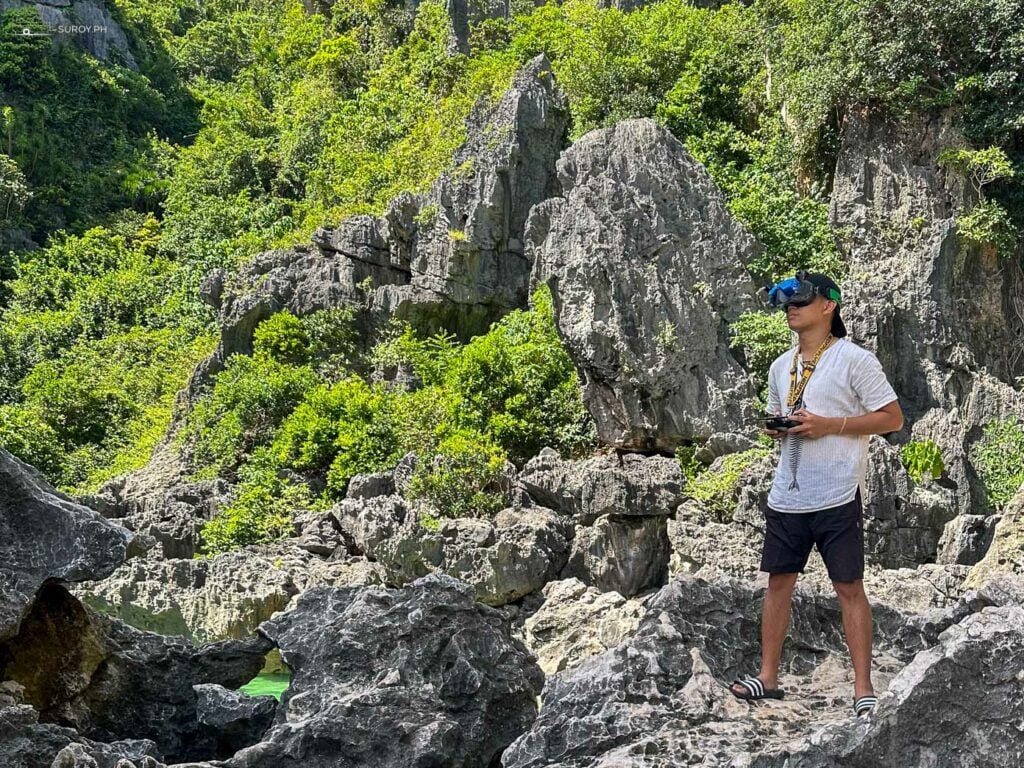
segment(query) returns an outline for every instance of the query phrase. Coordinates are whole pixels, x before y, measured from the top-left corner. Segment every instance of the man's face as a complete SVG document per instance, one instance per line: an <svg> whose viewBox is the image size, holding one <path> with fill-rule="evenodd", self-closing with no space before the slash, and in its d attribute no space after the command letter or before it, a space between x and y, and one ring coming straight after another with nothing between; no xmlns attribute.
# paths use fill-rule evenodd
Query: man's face
<svg viewBox="0 0 1024 768"><path fill-rule="evenodd" d="M834 302L826 299L820 295L815 295L810 303L804 306L786 305L785 310L789 327L793 331L798 332L814 328L818 326L830 326Z"/></svg>

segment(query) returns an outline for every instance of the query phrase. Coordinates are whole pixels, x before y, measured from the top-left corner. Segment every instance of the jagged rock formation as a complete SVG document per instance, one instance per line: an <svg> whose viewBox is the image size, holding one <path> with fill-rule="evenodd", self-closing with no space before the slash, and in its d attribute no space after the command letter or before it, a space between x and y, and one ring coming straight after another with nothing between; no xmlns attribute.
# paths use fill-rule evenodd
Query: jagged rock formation
<svg viewBox="0 0 1024 768"><path fill-rule="evenodd" d="M805 743L816 748L821 742L820 727L828 722L851 719L852 684L829 669L844 647L836 603L798 590L784 660L784 685L796 674L821 686L790 700L757 707L735 701L721 682L757 666L760 593L735 581L681 578L668 585L652 600L636 634L628 642L548 680L538 720L503 754L503 768L596 768L662 768L686 764L717 765L784 765L760 757L811 731ZM1009 650L1020 631L1020 582L973 596L946 610L910 617L880 606L875 609L878 662L892 671L912 660L882 699L878 716L841 729L846 733L868 731L876 751L858 745L857 761L833 762L840 752L830 743L799 766L888 765L884 745L888 737L901 744L902 765L920 765L911 755L927 756L930 743L943 750L941 733L918 708L950 701L945 679L964 658L954 677L976 676L946 718L959 720L952 737L965 755L976 740L990 739L982 754L994 756L1017 735L1017 723L1024 710L1024 698L1010 681L1024 666L1017 648ZM1005 707L973 729L961 715L976 703L987 713ZM1015 602L1018 606L982 611L983 607ZM994 765L999 762L956 763L956 765ZM841 683L845 690L821 690ZM893 736L896 721L905 732ZM1008 654L1008 663L999 663L1000 654ZM914 736L932 734L930 742ZM977 662L965 661L973 652Z"/></svg>
<svg viewBox="0 0 1024 768"><path fill-rule="evenodd" d="M1002 265L986 254L962 246L956 235L956 219L976 203L968 186L941 168L936 159L944 148L962 145L954 112L896 122L866 109L853 112L848 119L836 170L830 217L851 268L844 288L844 317L852 338L876 352L896 389L907 418L907 428L914 439L932 439L940 446L957 514L975 514L984 509L984 495L967 455L985 422L1014 414L1024 417L1024 397L1007 384L1024 371L1020 342L1023 319L1011 308L1010 297L1021 292L1021 271Z"/></svg>
<svg viewBox="0 0 1024 768"><path fill-rule="evenodd" d="M602 441L619 447L646 450L672 450L681 443L734 429L744 422L744 403L754 393L744 370L728 349L727 324L757 305L754 286L745 268L758 249L755 239L727 213L722 195L708 175L672 134L649 119L635 119L586 134L561 155L557 165L561 194L534 207L527 228L528 251L534 263L533 280L551 285L557 328L581 375L584 398Z"/></svg>
<svg viewBox="0 0 1024 768"><path fill-rule="evenodd" d="M668 516L673 513L681 495L682 476L678 462L674 458L633 454L605 454L581 461L563 461L552 449L545 449L524 466L519 481L531 497L576 520L572 549L561 577L576 578L603 591L616 591L625 596L632 596L646 589L663 585L667 579L670 548L666 529Z"/></svg>
<svg viewBox="0 0 1024 768"><path fill-rule="evenodd" d="M123 560L132 537L127 531L102 519L99 515L52 488L39 473L0 448L0 642L16 634L40 587L49 580L77 581L107 577Z"/></svg>
<svg viewBox="0 0 1024 768"><path fill-rule="evenodd" d="M967 586L974 588L979 588L992 579L1004 573L1024 574L1024 485L1002 511L996 524L992 539L983 559L972 568L967 580Z"/></svg>
<svg viewBox="0 0 1024 768"><path fill-rule="evenodd" d="M635 631L644 612L644 600L639 598L626 599L616 591L601 591L594 587L589 587L576 578L550 582L543 588L543 603L524 622L523 641L536 656L542 671L548 676L577 665L585 659L597 655L626 641Z"/></svg>
<svg viewBox="0 0 1024 768"><path fill-rule="evenodd" d="M262 630L275 640L294 676L282 700L276 723L261 743L246 749L225 764L231 768L281 768L286 765L301 765L305 768L341 768L367 765L398 766L444 765L453 768L490 768L506 746L533 721L543 677L529 653L510 636L507 621L496 611L474 602L472 590L446 576L429 576L400 591L377 587L357 589L318 588L305 592L294 609L265 624Z"/></svg>
<svg viewBox="0 0 1024 768"><path fill-rule="evenodd" d="M214 757L224 759L231 757L237 751L257 742L272 723L277 709L277 701L269 696L254 697L213 684L201 684L192 686L197 698L197 719L200 725L198 737L200 741L210 744Z"/></svg>
<svg viewBox="0 0 1024 768"><path fill-rule="evenodd" d="M114 62L136 70L137 64L131 52L127 36L102 0L0 0L0 12L26 7L35 9L43 23L53 30L51 37L55 44L71 44L102 60ZM57 28L74 31L58 33Z"/></svg>
<svg viewBox="0 0 1024 768"><path fill-rule="evenodd" d="M222 310L221 343L213 358L197 371L192 387L193 391L233 353L251 353L252 333L259 322L284 308L299 316L321 309L358 304L367 336L393 316L407 319L425 330L449 329L464 338L485 331L489 324L512 309L526 305L530 265L523 253L523 229L529 208L554 193L554 163L562 147L568 116L565 98L554 83L546 57L538 56L518 73L508 91L494 106L480 102L467 122L467 140L456 153L451 168L423 195L402 194L391 203L384 217L357 216L315 233L312 245L257 255L229 284L218 290L224 276L214 275L207 281L205 294Z"/></svg>
<svg viewBox="0 0 1024 768"><path fill-rule="evenodd" d="M473 586L477 599L489 605L503 605L540 589L558 574L567 561L572 533L572 522L543 507L508 508L498 513L493 520L463 518L443 520L435 531L427 528L399 495L361 499L346 499L333 509L344 530L352 537L356 551L369 557L384 568L387 584L401 585L432 572L444 572Z"/></svg>

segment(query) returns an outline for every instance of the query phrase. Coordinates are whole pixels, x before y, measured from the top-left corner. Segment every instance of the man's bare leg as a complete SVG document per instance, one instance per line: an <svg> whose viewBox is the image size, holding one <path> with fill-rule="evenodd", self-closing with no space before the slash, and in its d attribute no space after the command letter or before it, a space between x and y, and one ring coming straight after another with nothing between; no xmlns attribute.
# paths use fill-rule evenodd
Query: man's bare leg
<svg viewBox="0 0 1024 768"><path fill-rule="evenodd" d="M844 630L854 670L855 684L854 694L855 698L874 693L871 677L872 633L872 612L863 587L863 579L849 582L833 582L841 607Z"/></svg>
<svg viewBox="0 0 1024 768"><path fill-rule="evenodd" d="M759 677L766 689L777 688L777 681L782 649L790 619L793 592L799 573L786 573L784 574L770 574L768 586L763 605L761 633L762 637L762 659ZM735 683L731 689L738 693L745 693L745 689Z"/></svg>

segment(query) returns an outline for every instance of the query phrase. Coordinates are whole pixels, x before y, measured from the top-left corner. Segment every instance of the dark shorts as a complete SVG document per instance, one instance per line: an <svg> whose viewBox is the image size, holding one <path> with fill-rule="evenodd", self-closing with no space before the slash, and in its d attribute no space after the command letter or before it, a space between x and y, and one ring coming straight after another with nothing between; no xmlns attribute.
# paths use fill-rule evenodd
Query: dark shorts
<svg viewBox="0 0 1024 768"><path fill-rule="evenodd" d="M809 513L785 513L768 508L765 513L765 537L760 569L769 573L788 573L803 572L813 545L817 546L832 581L847 582L862 579L864 570L863 510L859 487L854 499L844 505Z"/></svg>

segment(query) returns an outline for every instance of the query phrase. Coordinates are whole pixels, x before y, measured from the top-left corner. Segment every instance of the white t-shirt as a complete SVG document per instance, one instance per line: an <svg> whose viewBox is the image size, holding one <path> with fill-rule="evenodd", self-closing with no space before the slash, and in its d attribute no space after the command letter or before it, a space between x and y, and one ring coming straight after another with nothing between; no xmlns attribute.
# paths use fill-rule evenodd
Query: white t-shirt
<svg viewBox="0 0 1024 768"><path fill-rule="evenodd" d="M769 508L782 512L808 513L851 502L865 477L870 436L828 434L814 439L796 435L783 437L780 456L768 501ZM836 340L823 354L803 393L803 407L817 415L830 417L857 416L875 411L896 400L896 396L875 354L844 338ZM771 366L769 376L768 413L790 413L786 404L790 383L793 349L777 357ZM802 359L798 368L797 383L802 372Z"/></svg>

